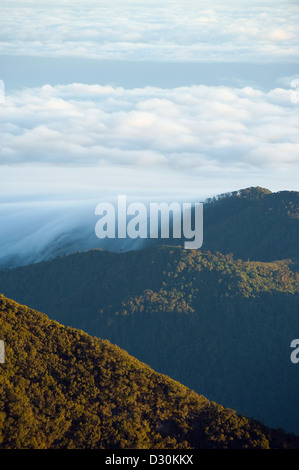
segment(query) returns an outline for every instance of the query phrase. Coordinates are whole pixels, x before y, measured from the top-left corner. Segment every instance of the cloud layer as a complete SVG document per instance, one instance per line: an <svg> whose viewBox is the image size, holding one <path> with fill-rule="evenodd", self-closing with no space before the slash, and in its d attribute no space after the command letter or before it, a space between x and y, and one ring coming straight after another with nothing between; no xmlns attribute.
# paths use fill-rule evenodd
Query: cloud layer
<svg viewBox="0 0 299 470"><path fill-rule="evenodd" d="M62 57L84 57L105 59L171 61L250 61L254 62L275 61L297 61L299 56L299 35L298 31L299 9L297 2L282 0L251 2L242 0L235 2L212 1L212 2L188 0L160 1L134 1L122 2L113 0L106 3L80 1L46 2L16 2L10 0L2 2L0 22L0 54L32 55Z"/></svg>
<svg viewBox="0 0 299 470"><path fill-rule="evenodd" d="M298 106L291 102L292 90L276 89L266 93L249 87L241 88L194 86L171 89L147 88L129 90L110 86L74 84L63 86L46 85L37 89L27 89L10 94L1 106L0 165L17 165L30 163L78 166L100 165L110 167L161 168L183 172L197 172L203 174L213 174L228 168L232 171L263 170L287 168L291 171L298 169L299 141L298 122Z"/></svg>
<svg viewBox="0 0 299 470"><path fill-rule="evenodd" d="M8 266L34 261L77 249L87 249L94 245L94 209L97 204L124 192L137 199L178 200L202 200L209 196L254 185L263 186L275 191L281 189L298 189L299 151L298 102L293 99L297 89L276 88L265 92L242 84L237 75L224 82L232 86L189 86L173 88L157 87L132 88L75 83L54 86L58 81L36 88L26 88L8 93L4 100L4 84L0 81L0 220L0 263ZM242 68L242 63L253 64L278 65L283 78L286 63L299 63L299 8L297 0L227 0L213 0L208 3L204 0L138 0L99 2L95 0L40 0L2 0L0 22L0 55L15 56L14 73L27 67L29 55L39 58L31 67L38 76L45 61L60 71L58 58L112 59L128 66L128 60L158 64L176 62L179 68L187 61L200 63L233 63ZM287 78L281 86L287 86L295 76ZM80 68L84 61L74 60ZM114 80L122 85L126 81Z"/></svg>

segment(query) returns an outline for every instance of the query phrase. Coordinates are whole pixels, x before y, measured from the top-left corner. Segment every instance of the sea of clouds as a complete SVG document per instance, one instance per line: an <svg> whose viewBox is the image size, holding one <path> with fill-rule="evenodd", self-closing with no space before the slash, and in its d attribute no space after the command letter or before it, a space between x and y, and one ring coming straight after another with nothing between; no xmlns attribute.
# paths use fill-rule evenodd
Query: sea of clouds
<svg viewBox="0 0 299 470"><path fill-rule="evenodd" d="M230 81L218 85L198 82L184 86L152 86L150 74L147 86L133 87L122 85L121 77L110 84L102 83L100 77L92 84L58 81L60 61L57 65L55 84L48 80L40 86L14 88L7 82L7 93L0 89L0 220L0 266L12 266L95 246L94 211L97 204L123 194L145 199L200 200L213 195L254 185L265 186L272 190L298 189L299 151L299 133L298 102L293 101L294 91L290 83L296 76L286 77L285 66L299 62L299 6L296 0L230 1L145 1L56 1L2 0L1 5L0 28L0 74L2 57L14 57L21 74L30 58L48 59L50 66L55 67L54 59L73 58L79 68L84 66L83 59L120 61L124 68L128 62L161 64L174 63L183 68L185 63L214 64L222 63L241 64L262 64L261 73L267 75L267 64L281 67L281 83L262 88L253 84L238 83L238 74ZM38 75L41 71L34 62L30 70Z"/></svg>
<svg viewBox="0 0 299 470"><path fill-rule="evenodd" d="M62 57L85 57L103 59L170 61L248 61L256 62L287 61L298 61L298 18L299 6L297 0L227 1L214 0L209 2L202 0L150 0L130 0L126 1L112 0L108 2L88 1L24 1L2 0L1 5L0 28L0 54L32 55Z"/></svg>
<svg viewBox="0 0 299 470"><path fill-rule="evenodd" d="M229 166L231 172L248 171L256 168L267 171L280 168L298 169L299 142L298 121L298 107L291 100L292 90L279 88L266 92L248 87L241 88L198 86L163 89L148 87L136 89L97 85L72 84L59 86L46 85L39 88L17 91L7 96L1 107L1 136L0 165L23 165L29 163L78 166L100 165L104 167L123 166L159 168L182 172L197 172L201 175L223 171Z"/></svg>

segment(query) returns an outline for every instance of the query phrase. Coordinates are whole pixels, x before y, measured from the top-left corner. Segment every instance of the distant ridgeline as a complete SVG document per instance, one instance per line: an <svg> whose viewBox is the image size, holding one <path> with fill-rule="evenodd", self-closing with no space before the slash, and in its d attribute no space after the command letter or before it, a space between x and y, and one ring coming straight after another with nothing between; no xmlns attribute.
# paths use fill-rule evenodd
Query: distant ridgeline
<svg viewBox="0 0 299 470"><path fill-rule="evenodd" d="M210 401L166 376L157 373L122 350L106 341L91 337L81 331L65 327L48 319L45 315L0 296L0 331L6 345L7 359L5 364L1 364L0 385L0 448L5 449L133 449L137 449L254 448L299 448L299 437L270 429L259 422L239 415L234 411Z"/></svg>
<svg viewBox="0 0 299 470"><path fill-rule="evenodd" d="M204 204L203 243L202 250L219 251L224 254L231 253L237 258L264 261L270 261L280 259L299 258L299 192L293 191L282 191L275 193L261 187L253 187L223 194L206 200ZM172 239L171 244L178 245L178 240ZM155 244L161 244L164 240L159 240Z"/></svg>
<svg viewBox="0 0 299 470"><path fill-rule="evenodd" d="M204 225L204 249L213 251L217 250L224 253L232 252L236 258L265 261L299 257L299 192L291 191L281 191L273 194L268 190L257 187L245 189L228 195L223 195L215 199L208 200L205 206Z"/></svg>
<svg viewBox="0 0 299 470"><path fill-rule="evenodd" d="M108 237L103 238L102 230L98 231L106 218L97 213L100 204L96 208L90 203L71 211L69 207L61 208L61 214L52 208L49 214L49 220L36 209L30 206L30 216L38 230L28 227L28 233L23 235L21 227L18 234L19 240L15 237L16 220L20 219L19 214L14 213L9 219L7 230L11 237L2 235L0 239L0 268L10 268L47 260L73 253L86 251L90 249L99 248L113 252L125 252L133 250L141 250L148 247L166 245L185 246L189 248L200 247L201 250L227 254L231 253L237 258L248 260L270 261L278 259L299 259L298 235L299 231L299 193L294 191L283 191L276 193L258 187L254 187L221 195L205 201L203 205L203 224L200 217L195 218L195 206L200 206L202 201L196 201L192 206L191 217L188 216L187 203L151 203L145 204L137 203L127 205L127 209L139 206L135 215L127 215L126 220L128 224L127 231L119 236L118 208L115 212L115 223L117 227L117 236L110 238L111 225ZM153 223L146 206L159 206L158 212L157 235ZM179 206L184 214L178 211L173 206ZM129 224L135 236L130 236ZM192 224L189 228L189 217ZM109 229L106 225L104 233ZM146 223L140 222L146 219ZM142 211L140 206L144 206Z"/></svg>

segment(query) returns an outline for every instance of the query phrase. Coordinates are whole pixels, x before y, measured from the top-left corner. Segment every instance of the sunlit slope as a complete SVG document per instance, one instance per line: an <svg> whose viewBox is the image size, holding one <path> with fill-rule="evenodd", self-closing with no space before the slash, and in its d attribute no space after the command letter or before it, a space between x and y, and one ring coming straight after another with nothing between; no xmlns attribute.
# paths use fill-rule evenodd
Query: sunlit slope
<svg viewBox="0 0 299 470"><path fill-rule="evenodd" d="M0 386L0 417L1 421L0 448L198 448L240 448L299 447L299 439L279 431L272 431L257 422L239 416L233 411L217 405L167 377L157 373L122 350L106 341L94 338L78 330L64 327L40 313L0 296L0 333L6 348L6 363L1 365Z"/></svg>
<svg viewBox="0 0 299 470"><path fill-rule="evenodd" d="M157 247L137 252L119 254L94 251L72 255L51 261L0 273L0 289L6 296L44 312L52 318L66 325L82 329L90 334L108 339L157 370L168 375L209 398L241 413L261 420L271 427L278 427L298 433L297 393L299 382L297 366L290 362L290 342L299 335L299 291L298 274L293 263L288 260L270 263L241 261L230 255L205 253L173 247Z"/></svg>

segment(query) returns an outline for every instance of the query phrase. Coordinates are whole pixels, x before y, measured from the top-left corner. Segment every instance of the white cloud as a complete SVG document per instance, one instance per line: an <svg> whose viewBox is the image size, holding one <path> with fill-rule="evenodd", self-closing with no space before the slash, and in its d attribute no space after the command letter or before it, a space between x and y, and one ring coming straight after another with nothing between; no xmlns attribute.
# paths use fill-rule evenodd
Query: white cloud
<svg viewBox="0 0 299 470"><path fill-rule="evenodd" d="M194 86L170 89L148 87L140 89L128 89L97 85L72 84L56 86L46 85L40 88L22 90L8 95L1 109L0 164L14 166L34 163L50 165L81 166L134 167L143 170L147 167L182 172L194 171L200 173L222 172L226 167L237 168L242 165L243 169L279 168L280 164L289 166L290 172L298 170L299 140L298 108L291 102L291 90L277 89L265 92L247 87L241 88Z"/></svg>
<svg viewBox="0 0 299 470"><path fill-rule="evenodd" d="M3 83L0 79L0 187L1 205L0 263L6 255L12 255L18 264L18 256L28 256L27 262L41 259L70 244L72 236L77 250L91 245L94 226L94 208L97 203L121 193L158 200L202 199L220 193L257 185L273 190L298 189L299 152L298 105L291 100L294 90L278 88L265 92L252 87L206 86L190 86L169 89L149 87L132 89L77 83L20 90L4 94ZM0 55L83 58L164 62L232 62L252 64L282 63L290 62L297 63L299 55L299 8L297 0L227 0L211 0L208 5L205 0L138 0L99 2L95 0L40 0L2 0L0 22ZM289 85L293 76L284 79L284 85Z"/></svg>
<svg viewBox="0 0 299 470"><path fill-rule="evenodd" d="M283 41L288 40L294 37L295 35L295 31L291 28L288 27L284 29L280 28L277 28L273 30L269 33L269 39L275 41Z"/></svg>
<svg viewBox="0 0 299 470"><path fill-rule="evenodd" d="M205 1L184 0L164 1L132 1L125 2L111 1L105 4L96 2L85 2L81 0L76 2L18 2L10 1L4 3L1 9L0 26L0 54L14 54L59 57L84 57L106 59L171 61L263 61L298 60L299 50L299 38L298 29L299 9L296 2L280 1L244 2L229 2L211 1L208 9Z"/></svg>

